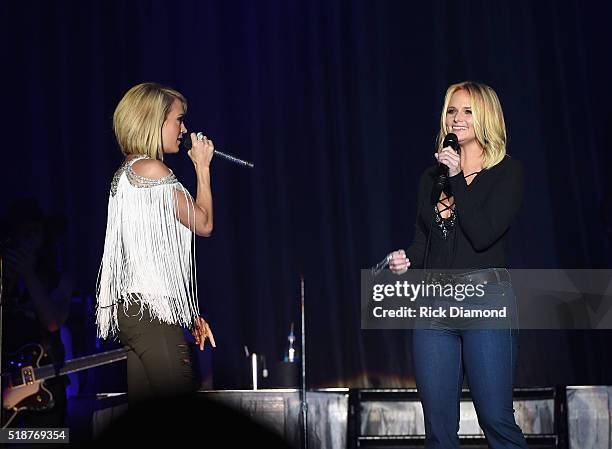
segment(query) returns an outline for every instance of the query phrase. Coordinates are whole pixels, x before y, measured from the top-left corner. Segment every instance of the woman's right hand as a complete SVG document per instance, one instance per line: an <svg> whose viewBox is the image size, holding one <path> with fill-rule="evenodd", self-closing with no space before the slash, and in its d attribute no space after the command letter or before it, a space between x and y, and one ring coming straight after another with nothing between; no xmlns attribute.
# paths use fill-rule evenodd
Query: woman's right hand
<svg viewBox="0 0 612 449"><path fill-rule="evenodd" d="M389 263L389 268L392 273L399 275L405 273L410 266L410 260L407 258L404 250L400 249L391 253L391 259Z"/></svg>
<svg viewBox="0 0 612 449"><path fill-rule="evenodd" d="M213 348L216 348L216 345L214 337L209 325L201 316L196 318L193 328L191 332L195 339L196 343L199 347L202 352L205 346L205 342L208 337Z"/></svg>
<svg viewBox="0 0 612 449"><path fill-rule="evenodd" d="M191 133L190 136L192 143L192 148L188 152L189 156L193 162L197 167L209 167L211 161L214 154L214 146L213 141L204 136L203 140L198 140L196 134L197 133Z"/></svg>

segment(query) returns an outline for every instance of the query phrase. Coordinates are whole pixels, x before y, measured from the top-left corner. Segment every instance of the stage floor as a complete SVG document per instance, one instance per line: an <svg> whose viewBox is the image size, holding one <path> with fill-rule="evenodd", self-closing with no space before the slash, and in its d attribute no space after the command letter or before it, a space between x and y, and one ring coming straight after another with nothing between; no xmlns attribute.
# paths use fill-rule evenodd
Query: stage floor
<svg viewBox="0 0 612 449"><path fill-rule="evenodd" d="M404 442L411 441L419 448L424 437L423 412L415 389L352 390L340 388L307 391L309 448L342 449L349 447L377 447L378 443L396 438ZM526 436L530 436L534 444L545 436L557 435L560 439L567 438L568 449L612 449L610 434L612 427L612 386L571 386L564 389L565 412L559 415L554 398L546 396L552 389L516 390L514 405L516 419ZM259 390L205 390L198 393L202 397L225 404L280 435L293 447L300 447L301 424L300 415L301 406L300 389L263 389ZM72 397L69 424L72 440L85 440L98 434L114 419L127 410L126 395L121 392L85 397ZM460 405L461 418L459 434L463 441L475 443L483 437L473 405L467 392ZM356 408L353 403L357 393L362 399ZM560 416L564 423L555 422Z"/></svg>

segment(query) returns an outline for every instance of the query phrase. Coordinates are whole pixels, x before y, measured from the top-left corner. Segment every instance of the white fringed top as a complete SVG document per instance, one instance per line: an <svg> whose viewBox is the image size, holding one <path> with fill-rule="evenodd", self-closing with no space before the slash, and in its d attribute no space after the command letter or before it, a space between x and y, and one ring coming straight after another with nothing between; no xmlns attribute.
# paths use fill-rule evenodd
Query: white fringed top
<svg viewBox="0 0 612 449"><path fill-rule="evenodd" d="M138 175L131 169L134 162L149 157L141 156L124 162L114 175L111 185L108 207L108 215L103 257L97 278L97 296L96 321L99 337L116 336L118 331L117 314L120 298L125 310L135 298L129 294L137 294L141 307L147 306L153 319L158 319L162 322L190 327L199 313L196 285L194 223L194 206L192 197L172 173L160 179L148 179ZM188 227L182 224L178 219L177 195L185 195L188 206Z"/></svg>

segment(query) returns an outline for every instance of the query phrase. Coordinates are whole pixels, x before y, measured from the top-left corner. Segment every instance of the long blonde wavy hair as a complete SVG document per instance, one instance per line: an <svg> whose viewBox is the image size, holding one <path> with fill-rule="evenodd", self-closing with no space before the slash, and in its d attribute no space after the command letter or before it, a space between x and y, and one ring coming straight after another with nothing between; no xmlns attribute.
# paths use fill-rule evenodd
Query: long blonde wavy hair
<svg viewBox="0 0 612 449"><path fill-rule="evenodd" d="M451 97L457 90L464 90L468 93L472 110L473 122L476 139L483 149L482 169L489 169L503 160L506 154L506 145L507 139L505 123L502 109L498 96L492 88L486 85L470 81L466 81L449 86L446 93L440 120L440 129L437 139L437 151L441 150L444 139L448 133L446 129L446 115Z"/></svg>

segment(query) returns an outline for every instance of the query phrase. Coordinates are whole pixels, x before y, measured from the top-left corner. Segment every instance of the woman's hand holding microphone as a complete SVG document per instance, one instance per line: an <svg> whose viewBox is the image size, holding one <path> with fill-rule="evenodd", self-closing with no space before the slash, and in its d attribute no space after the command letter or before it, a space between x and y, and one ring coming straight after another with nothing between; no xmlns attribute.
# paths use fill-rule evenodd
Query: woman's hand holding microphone
<svg viewBox="0 0 612 449"><path fill-rule="evenodd" d="M444 148L438 153L433 153L439 163L446 165L449 169L448 177L452 177L456 175L462 171L461 164L461 158L459 154L449 146Z"/></svg>
<svg viewBox="0 0 612 449"><path fill-rule="evenodd" d="M191 133L190 136L192 143L192 148L187 152L196 167L203 167L208 168L214 155L214 145L212 140L210 140L204 135L200 141L195 133Z"/></svg>

